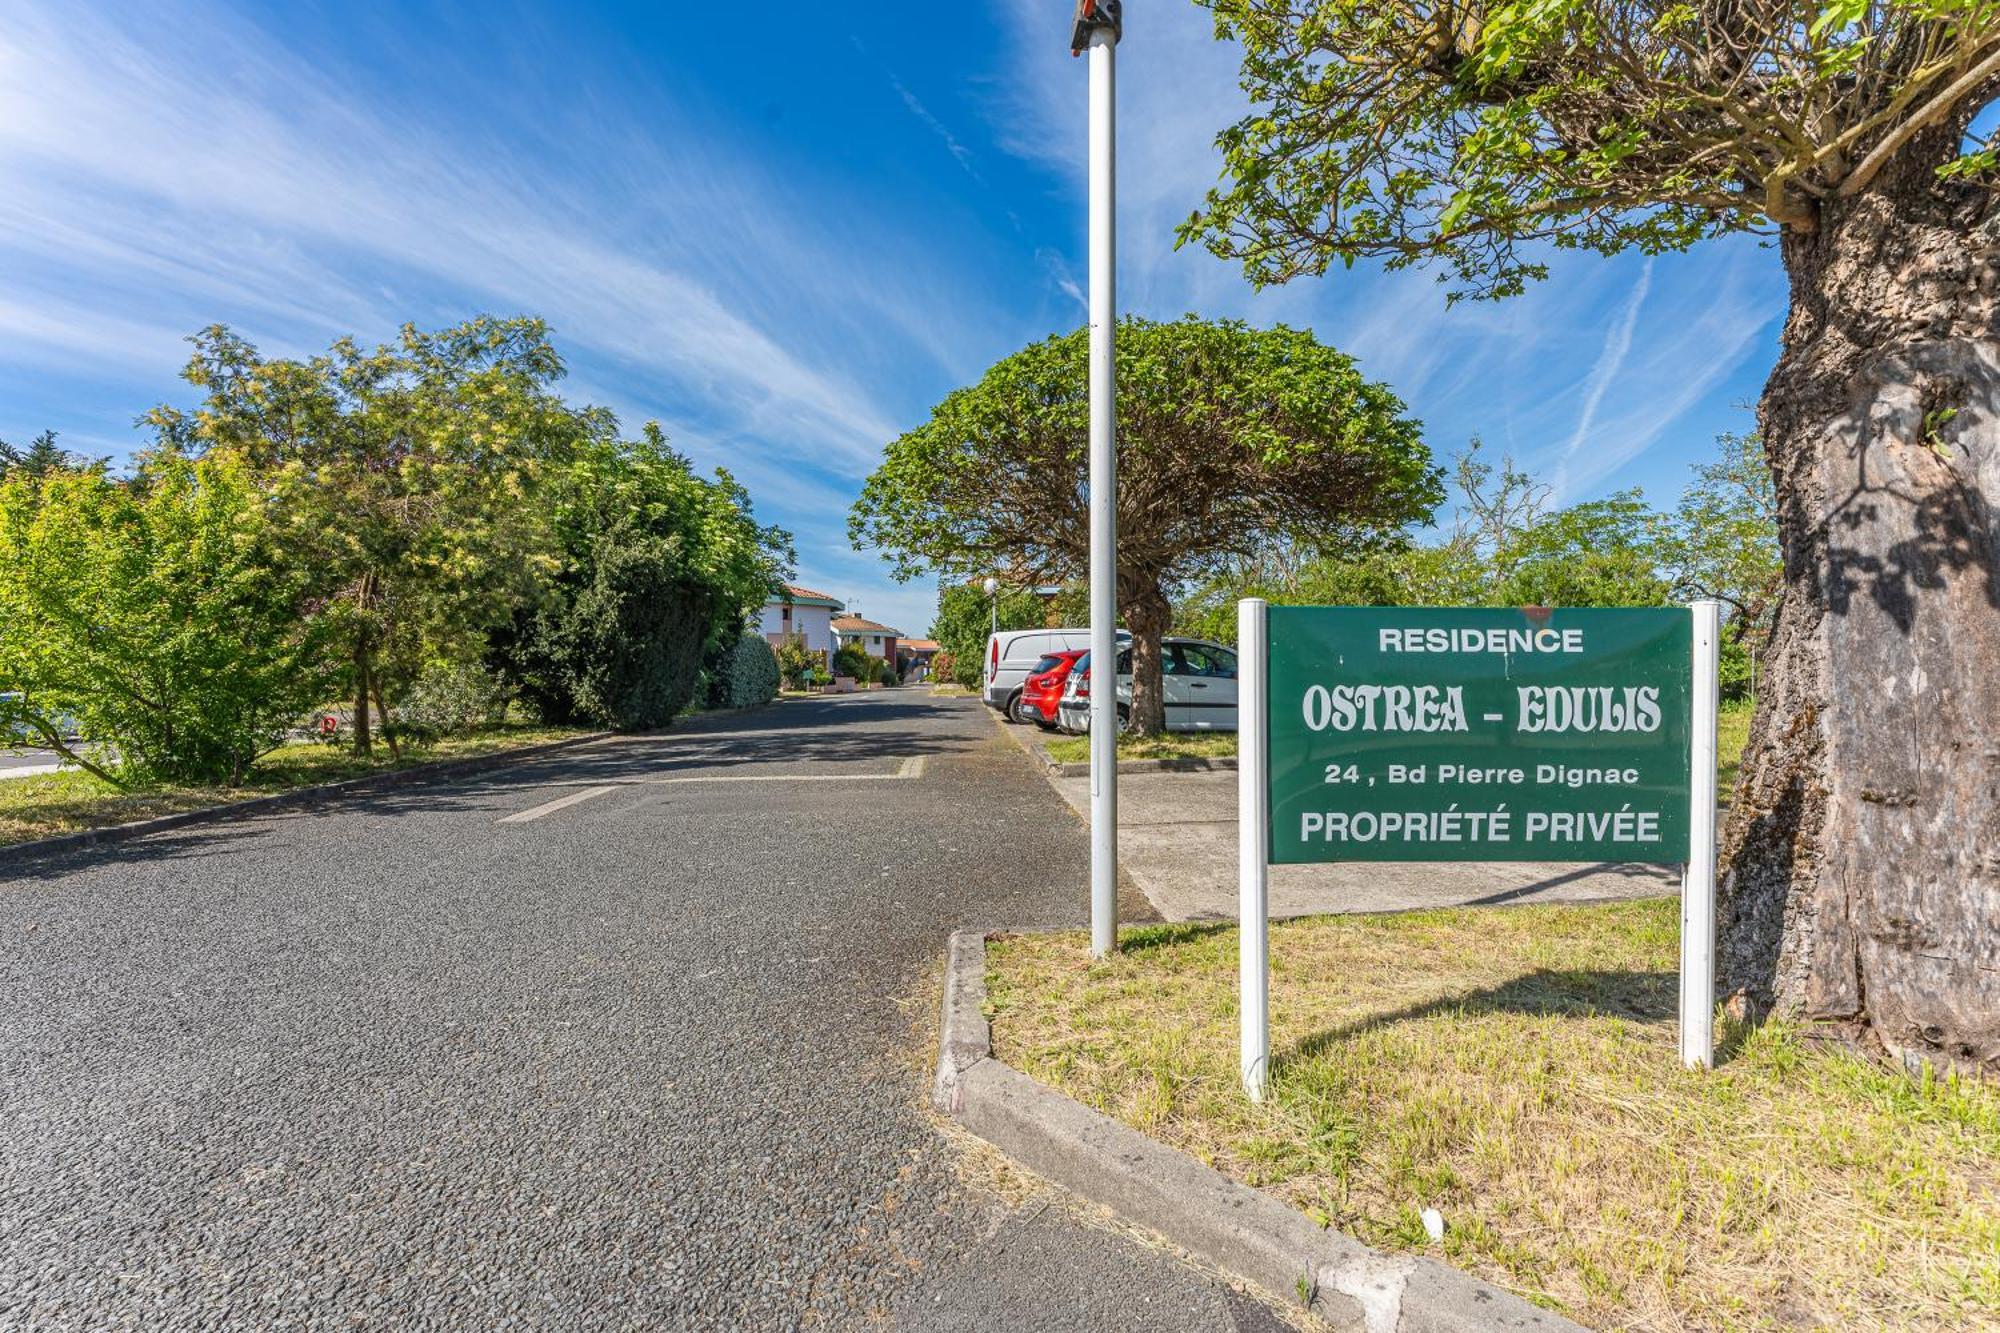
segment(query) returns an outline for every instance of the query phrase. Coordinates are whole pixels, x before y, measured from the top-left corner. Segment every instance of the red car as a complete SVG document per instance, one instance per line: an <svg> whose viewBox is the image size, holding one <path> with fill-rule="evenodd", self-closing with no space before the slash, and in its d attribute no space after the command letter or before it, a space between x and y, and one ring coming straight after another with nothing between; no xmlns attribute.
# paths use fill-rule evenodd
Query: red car
<svg viewBox="0 0 2000 1333"><path fill-rule="evenodd" d="M1059 721L1058 707L1067 679L1076 661L1085 655L1085 650L1064 650L1046 655L1039 659L1025 680L1013 707L1013 720L1022 723L1031 722L1046 729L1054 729Z"/></svg>

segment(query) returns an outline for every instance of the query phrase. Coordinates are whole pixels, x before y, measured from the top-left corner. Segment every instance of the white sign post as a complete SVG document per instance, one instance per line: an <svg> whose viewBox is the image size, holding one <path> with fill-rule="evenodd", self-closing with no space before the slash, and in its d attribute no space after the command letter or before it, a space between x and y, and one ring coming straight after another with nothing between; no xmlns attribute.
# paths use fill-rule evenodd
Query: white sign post
<svg viewBox="0 0 2000 1333"><path fill-rule="evenodd" d="M1263 598L1238 601L1239 699L1238 711L1240 1073L1245 1090L1253 1102L1263 1102L1267 1085L1269 1046L1268 993L1268 859L1266 843L1269 819L1267 673L1268 604Z"/></svg>
<svg viewBox="0 0 2000 1333"><path fill-rule="evenodd" d="M1689 859L1684 868L1682 895L1680 992L1680 1056L1686 1067L1713 1066L1716 929L1715 904L1717 735L1720 602L1707 600L1692 603L1693 635Z"/></svg>
<svg viewBox="0 0 2000 1333"><path fill-rule="evenodd" d="M1270 613L1266 600L1252 598L1238 602L1239 696L1239 1069L1245 1092L1254 1101L1263 1102L1269 1090L1269 993L1268 882L1272 835L1270 703L1271 672ZM1710 600L1691 604L1691 687L1688 693L1689 824L1682 897L1680 993L1680 1057L1686 1066L1707 1068L1713 1065L1715 964L1716 780L1720 603Z"/></svg>

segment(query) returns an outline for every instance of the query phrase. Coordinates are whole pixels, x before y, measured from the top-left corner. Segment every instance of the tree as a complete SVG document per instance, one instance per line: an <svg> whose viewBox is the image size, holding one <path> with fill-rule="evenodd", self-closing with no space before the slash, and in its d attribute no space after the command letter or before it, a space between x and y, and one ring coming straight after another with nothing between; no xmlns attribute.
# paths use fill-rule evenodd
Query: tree
<svg viewBox="0 0 2000 1333"><path fill-rule="evenodd" d="M1047 623L1048 609L1042 598L1026 587L1002 586L996 599L988 596L978 582L946 581L940 585L938 608L928 635L940 644L941 656L949 655L947 669L938 674L968 688L978 688L984 678L987 640L996 622L1000 630L1039 628Z"/></svg>
<svg viewBox="0 0 2000 1333"><path fill-rule="evenodd" d="M1118 338L1118 602L1134 638L1133 730L1147 734L1163 728L1160 640L1171 622L1170 593L1277 534L1331 548L1429 516L1441 497L1436 469L1403 405L1386 387L1363 379L1352 360L1301 331L1187 318L1173 323L1121 320ZM1073 579L1088 566L1086 330L1034 344L995 365L977 385L950 394L926 423L890 444L850 515L851 537L889 551L901 578L929 570L960 578L997 570L1011 583L1029 585Z"/></svg>
<svg viewBox="0 0 2000 1333"><path fill-rule="evenodd" d="M1636 489L1558 510L1505 537L1493 555L1493 585L1487 598L1491 604L1513 606L1655 606L1669 603L1672 588L1662 573L1662 522Z"/></svg>
<svg viewBox="0 0 2000 1333"><path fill-rule="evenodd" d="M1723 837L1723 981L1749 1007L1843 1026L1900 1056L1990 1070L2000 1063L2000 988L1992 985L1996 906L1992 849L2000 840L1990 758L2000 695L2000 451L2000 216L1992 183L2000 142L1969 138L1976 115L2000 93L2000 7L1988 0L1690 5L1563 0L1531 5L1433 4L1420 0L1208 0L1220 31L1244 43L1243 83L1258 108L1221 136L1226 178L1181 233L1241 259L1256 281L1281 281L1366 257L1439 265L1460 294L1507 295L1545 273L1551 249L1663 252L1729 231L1775 230L1792 303L1780 358L1759 404L1760 435L1774 476L1785 576L1743 775Z"/></svg>
<svg viewBox="0 0 2000 1333"><path fill-rule="evenodd" d="M1784 578L1775 490L1759 438L1753 434L1726 433L1718 437L1721 455L1716 461L1695 465L1695 476L1671 518L1667 557L1677 600L1708 597L1725 603L1722 679L1726 698L1751 692L1752 663L1768 637Z"/></svg>
<svg viewBox="0 0 2000 1333"><path fill-rule="evenodd" d="M45 430L36 436L25 449L20 449L0 439L0 480L12 475L20 475L39 480L60 471L77 469L86 466L85 461L70 454L58 445L56 432Z"/></svg>
<svg viewBox="0 0 2000 1333"><path fill-rule="evenodd" d="M307 579L277 551L282 535L251 469L233 451L217 451L197 462L168 452L147 459L131 485L115 482L101 469L53 472L38 480L24 470L0 482L0 676L24 693L11 718L80 766L118 784L148 780L240 783L256 758L281 743L288 729L328 685L327 622L310 614ZM70 745L59 722L66 716L114 755Z"/></svg>
<svg viewBox="0 0 2000 1333"><path fill-rule="evenodd" d="M437 662L477 660L489 630L506 620L554 563L544 510L531 501L546 470L616 431L608 412L569 407L550 388L564 370L540 320L480 318L433 334L406 325L396 342L366 352L348 338L308 361L265 359L250 344L220 325L199 333L184 379L206 393L197 412L162 405L148 415L162 447L197 457L216 448L232 448L272 478L276 508L290 526L283 547L287 557L310 572L345 645L357 753L371 751L370 700L387 723L390 682L406 683Z"/></svg>
<svg viewBox="0 0 2000 1333"><path fill-rule="evenodd" d="M790 572L789 534L755 523L747 495L724 471L706 481L672 448L657 423L648 423L638 441L599 440L583 444L548 477L542 491L555 537L556 567L538 597L521 605L490 637L490 660L549 721L588 721L626 731L662 727L690 704L703 665L719 677L731 668L747 618L764 600L774 580Z"/></svg>

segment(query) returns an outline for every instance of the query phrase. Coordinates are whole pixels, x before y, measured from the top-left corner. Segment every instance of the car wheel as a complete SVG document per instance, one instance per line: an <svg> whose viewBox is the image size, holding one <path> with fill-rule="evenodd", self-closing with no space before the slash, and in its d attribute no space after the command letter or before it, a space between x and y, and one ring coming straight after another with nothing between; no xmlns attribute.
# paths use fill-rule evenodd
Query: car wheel
<svg viewBox="0 0 2000 1333"><path fill-rule="evenodd" d="M1133 724L1130 707L1121 704L1118 709L1118 729L1120 734L1125 735L1133 734Z"/></svg>
<svg viewBox="0 0 2000 1333"><path fill-rule="evenodd" d="M1028 709L1022 692L1017 691L1007 699L1005 714L1011 722L1024 725L1031 721L1032 715Z"/></svg>

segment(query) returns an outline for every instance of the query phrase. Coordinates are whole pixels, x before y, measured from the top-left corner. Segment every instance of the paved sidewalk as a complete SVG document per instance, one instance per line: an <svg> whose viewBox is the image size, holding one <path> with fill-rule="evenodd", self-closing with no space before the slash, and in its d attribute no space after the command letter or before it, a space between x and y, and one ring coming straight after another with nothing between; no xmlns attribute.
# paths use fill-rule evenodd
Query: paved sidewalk
<svg viewBox="0 0 2000 1333"><path fill-rule="evenodd" d="M1273 916L1399 910L1444 906L1640 898L1679 892L1678 873L1648 864L1511 863L1369 863L1272 867L1269 900ZM1170 920L1234 919L1237 912L1237 773L1221 772L1122 773L1118 778L1120 869L1138 884L1162 916ZM1090 778L1044 775L1083 820L1089 822ZM1003 723L1002 728L1032 752L1040 768L1040 738L1025 728Z"/></svg>

